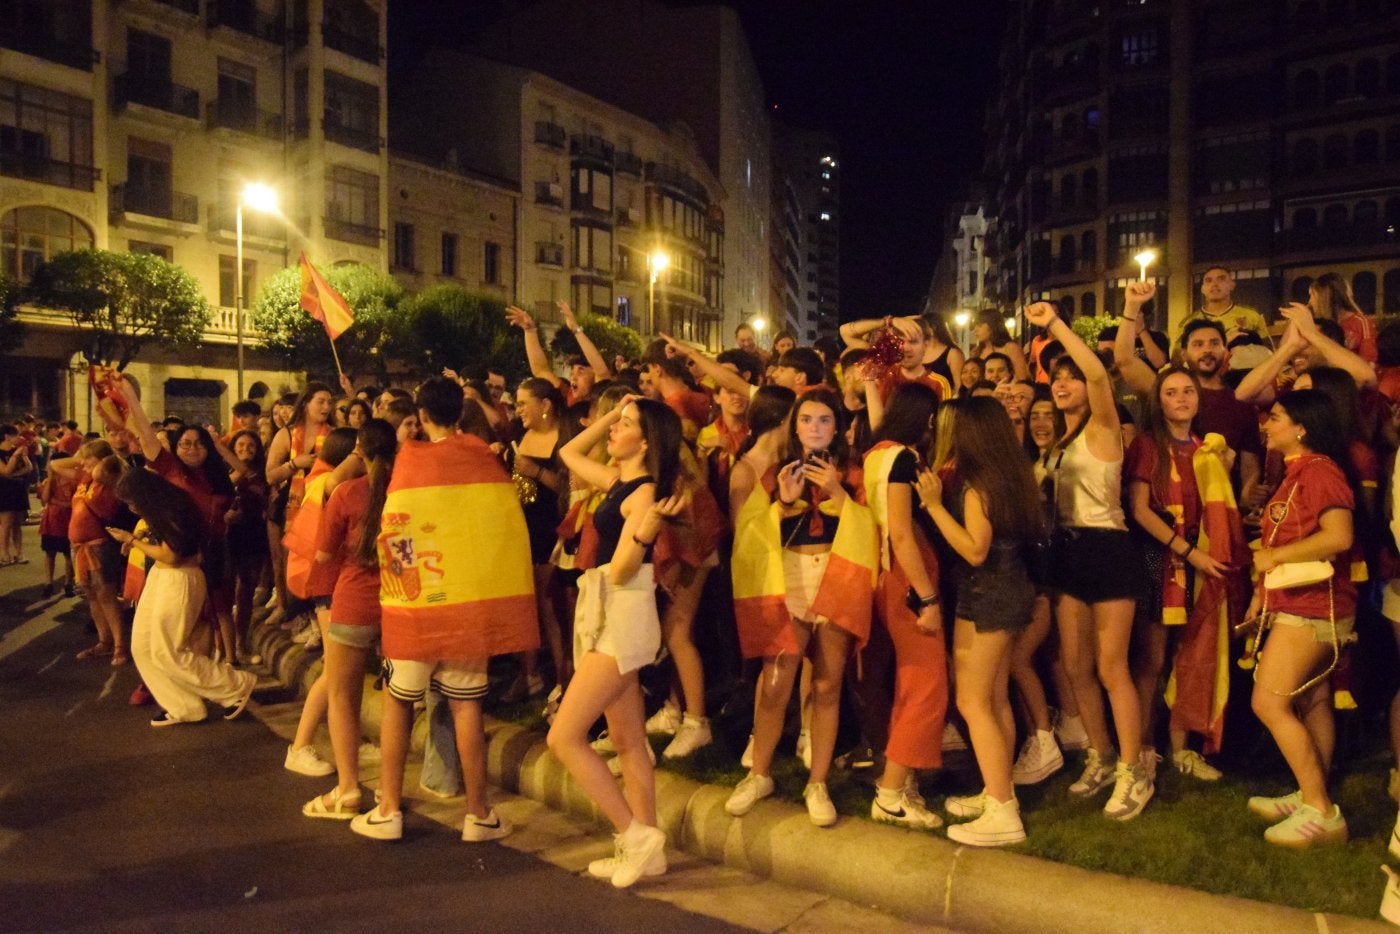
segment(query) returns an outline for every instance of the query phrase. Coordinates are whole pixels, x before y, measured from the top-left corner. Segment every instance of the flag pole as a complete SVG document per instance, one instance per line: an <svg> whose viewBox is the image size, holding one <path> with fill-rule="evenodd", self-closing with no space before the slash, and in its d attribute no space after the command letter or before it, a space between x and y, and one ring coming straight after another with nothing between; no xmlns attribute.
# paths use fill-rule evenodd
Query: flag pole
<svg viewBox="0 0 1400 934"><path fill-rule="evenodd" d="M344 381L344 374L341 363L338 356L335 339L330 338L328 334L330 344L340 383Z"/></svg>

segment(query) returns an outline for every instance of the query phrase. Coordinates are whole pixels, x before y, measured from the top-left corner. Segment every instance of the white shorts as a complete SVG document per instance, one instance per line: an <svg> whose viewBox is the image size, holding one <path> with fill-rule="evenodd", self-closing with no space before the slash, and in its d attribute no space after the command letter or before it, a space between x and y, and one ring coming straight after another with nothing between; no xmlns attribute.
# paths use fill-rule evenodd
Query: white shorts
<svg viewBox="0 0 1400 934"><path fill-rule="evenodd" d="M399 700L414 703L424 700L429 685L450 700L478 700L486 696L488 685L487 667L488 659L480 659L427 662L414 660L396 660L384 659L383 664L388 692Z"/></svg>
<svg viewBox="0 0 1400 934"><path fill-rule="evenodd" d="M653 564L643 564L626 585L614 585L608 582L608 566L587 569L579 579L574 628L574 658L576 666L589 651L611 656L616 662L620 674L627 674L655 661L661 646L661 639Z"/></svg>
<svg viewBox="0 0 1400 934"><path fill-rule="evenodd" d="M805 554L783 549L783 567L786 592L786 606L792 617L802 622L820 623L828 621L811 613L811 605L815 600L828 566L830 553Z"/></svg>

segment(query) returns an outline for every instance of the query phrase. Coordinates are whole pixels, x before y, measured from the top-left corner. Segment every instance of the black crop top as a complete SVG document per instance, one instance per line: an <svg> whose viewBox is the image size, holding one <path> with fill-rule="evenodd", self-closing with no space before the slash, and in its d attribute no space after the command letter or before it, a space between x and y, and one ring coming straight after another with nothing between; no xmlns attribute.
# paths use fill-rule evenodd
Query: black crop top
<svg viewBox="0 0 1400 934"><path fill-rule="evenodd" d="M594 513L593 520L598 537L596 565L600 566L610 563L619 544L625 522L620 507L628 496L643 485L654 482L650 475L643 475L625 483L618 481L611 486ZM647 546L642 563L651 563L653 546Z"/></svg>
<svg viewBox="0 0 1400 934"><path fill-rule="evenodd" d="M804 512L791 516L784 516L780 521L780 532L781 540L783 548L813 545L829 545L833 543L839 523L839 515L828 515L811 506L811 497L815 492L815 487L808 483L803 495L808 499L809 506ZM780 495L775 486L775 496Z"/></svg>

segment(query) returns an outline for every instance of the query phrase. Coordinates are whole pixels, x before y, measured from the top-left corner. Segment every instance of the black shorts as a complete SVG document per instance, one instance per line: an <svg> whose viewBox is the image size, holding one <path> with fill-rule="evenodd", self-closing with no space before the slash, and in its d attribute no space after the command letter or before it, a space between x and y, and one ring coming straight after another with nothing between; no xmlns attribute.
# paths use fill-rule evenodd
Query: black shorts
<svg viewBox="0 0 1400 934"><path fill-rule="evenodd" d="M1129 532L1110 529L1067 527L1056 528L1053 540L1051 578L1054 588L1060 592L1090 604L1120 599L1137 599L1141 593L1143 574L1140 550Z"/></svg>
<svg viewBox="0 0 1400 934"><path fill-rule="evenodd" d="M70 556L70 540L65 536L41 535L41 551L46 554Z"/></svg>
<svg viewBox="0 0 1400 934"><path fill-rule="evenodd" d="M121 544L109 538L102 542L99 548L101 579L108 585L120 592L124 585L128 557L121 552Z"/></svg>

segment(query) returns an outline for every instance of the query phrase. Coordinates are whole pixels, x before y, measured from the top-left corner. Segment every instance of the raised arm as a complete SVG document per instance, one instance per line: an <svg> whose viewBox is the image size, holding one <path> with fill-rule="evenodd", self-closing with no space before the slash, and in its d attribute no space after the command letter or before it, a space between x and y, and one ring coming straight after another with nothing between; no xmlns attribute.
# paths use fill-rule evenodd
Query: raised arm
<svg viewBox="0 0 1400 934"><path fill-rule="evenodd" d="M536 322L527 312L517 306L509 306L506 311L507 321L522 330L529 364L533 376L547 380L558 388L564 387L564 381L553 372L550 359L541 342Z"/></svg>
<svg viewBox="0 0 1400 934"><path fill-rule="evenodd" d="M574 480L582 481L599 490L607 491L618 478L618 468L601 464L589 457L589 453L597 444L605 439L613 423L617 421L625 407L639 397L630 395L625 397L604 416L597 419L584 430L568 441L559 451L559 455Z"/></svg>
<svg viewBox="0 0 1400 934"><path fill-rule="evenodd" d="M1156 293L1155 285L1147 282L1133 282L1126 287L1126 306L1122 317L1125 323L1119 327L1114 346L1114 361L1120 377L1132 390L1140 395L1149 395L1155 382L1155 376L1151 368L1135 355L1135 346L1143 327L1141 308Z"/></svg>
<svg viewBox="0 0 1400 934"><path fill-rule="evenodd" d="M1090 425L1118 434L1120 428L1112 382L1102 362L1097 355L1056 313L1054 306L1047 302L1036 302L1026 309L1025 314L1030 323L1047 329L1053 339L1058 340L1086 378Z"/></svg>
<svg viewBox="0 0 1400 934"><path fill-rule="evenodd" d="M1237 386L1235 394L1238 400L1262 406L1270 405L1274 401L1276 380L1292 359L1308 342L1299 335L1296 325L1290 322L1276 349L1268 358L1248 371Z"/></svg>
<svg viewBox="0 0 1400 934"><path fill-rule="evenodd" d="M143 407L132 383L118 375L117 385L127 405L127 430L136 438L147 461L155 461L162 449L155 431L149 418Z"/></svg>
<svg viewBox="0 0 1400 934"><path fill-rule="evenodd" d="M563 319L565 326L573 333L583 355L599 380L611 379L614 375L594 343L577 321L569 304L561 300L556 300L555 304Z"/></svg>
<svg viewBox="0 0 1400 934"><path fill-rule="evenodd" d="M702 373L714 381L715 385L746 397L750 395L753 387L741 376L733 370L718 363L703 353L679 341L667 334L658 331L658 335L662 338L680 355L694 362Z"/></svg>
<svg viewBox="0 0 1400 934"><path fill-rule="evenodd" d="M1375 369L1361 357L1344 346L1330 339L1317 328L1311 309L1306 305L1299 303L1291 303L1280 310L1283 316L1295 325L1300 336L1316 349L1328 365L1342 369L1349 373L1360 388L1373 387L1377 384Z"/></svg>
<svg viewBox="0 0 1400 934"><path fill-rule="evenodd" d="M889 323L890 317L875 319L866 319L848 322L840 326L839 333L847 347L852 348L864 349L870 346L869 336L885 327Z"/></svg>

